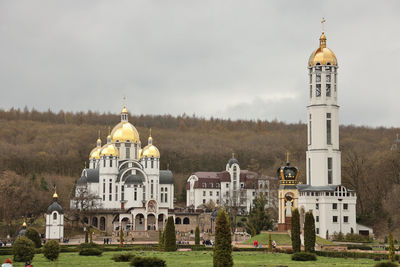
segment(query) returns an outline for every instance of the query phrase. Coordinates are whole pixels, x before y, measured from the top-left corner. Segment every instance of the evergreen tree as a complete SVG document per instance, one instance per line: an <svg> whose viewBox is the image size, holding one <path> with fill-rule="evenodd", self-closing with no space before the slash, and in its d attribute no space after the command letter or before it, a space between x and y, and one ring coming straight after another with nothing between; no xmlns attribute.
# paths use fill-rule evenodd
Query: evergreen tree
<svg viewBox="0 0 400 267"><path fill-rule="evenodd" d="M395 249L394 245L393 236L391 232L389 234L389 238L388 243L389 241L388 253L388 257L390 261L394 261L395 259Z"/></svg>
<svg viewBox="0 0 400 267"><path fill-rule="evenodd" d="M246 225L246 231L253 236L260 233L262 229L263 230L268 230L272 229L273 225L271 218L266 209L267 201L266 197L263 194L258 195L253 201L253 204L251 210L250 210L248 219Z"/></svg>
<svg viewBox="0 0 400 267"><path fill-rule="evenodd" d="M32 228L28 228L25 233L25 236L34 242L36 248L40 248L41 246L41 239L39 234L36 230Z"/></svg>
<svg viewBox="0 0 400 267"><path fill-rule="evenodd" d="M61 249L59 243L55 240L50 240L44 245L43 249L43 253L46 258L52 261L55 261L58 257Z"/></svg>
<svg viewBox="0 0 400 267"><path fill-rule="evenodd" d="M315 251L315 243L316 239L315 230L315 222L314 217L311 211L310 211L305 214L304 234L304 244L305 252L311 252L311 253Z"/></svg>
<svg viewBox="0 0 400 267"><path fill-rule="evenodd" d="M195 230L195 245L199 245L200 243L200 233L198 225Z"/></svg>
<svg viewBox="0 0 400 267"><path fill-rule="evenodd" d="M326 240L329 240L329 231L327 229L326 234Z"/></svg>
<svg viewBox="0 0 400 267"><path fill-rule="evenodd" d="M177 247L176 246L176 237L174 221L172 216L169 216L167 221L164 238L165 245L164 246L165 251L176 251Z"/></svg>
<svg viewBox="0 0 400 267"><path fill-rule="evenodd" d="M213 257L213 267L228 267L233 266L232 251L232 242L231 231L228 217L224 209L219 209L216 220L215 231L215 243Z"/></svg>
<svg viewBox="0 0 400 267"><path fill-rule="evenodd" d="M299 252L301 251L301 247L300 230L300 217L298 209L297 208L293 211L292 215L291 228L291 234L292 248L294 253Z"/></svg>

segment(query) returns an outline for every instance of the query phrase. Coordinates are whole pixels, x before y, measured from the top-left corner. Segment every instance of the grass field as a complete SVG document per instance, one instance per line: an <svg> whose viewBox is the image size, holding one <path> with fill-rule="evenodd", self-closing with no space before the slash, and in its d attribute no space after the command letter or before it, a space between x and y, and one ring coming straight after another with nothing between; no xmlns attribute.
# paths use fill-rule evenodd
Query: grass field
<svg viewBox="0 0 400 267"><path fill-rule="evenodd" d="M291 245L291 239L289 235L287 234L279 234L273 233L275 234L271 234L272 241L273 240L275 240L278 246L281 245ZM250 239L242 243L247 244L253 244L254 240L256 240L263 245L263 247L267 246L268 242L268 234L266 233L262 233L260 234L255 236ZM326 245L330 245L334 244L334 243L325 239L321 238L317 236L316 238L316 242L317 244Z"/></svg>
<svg viewBox="0 0 400 267"><path fill-rule="evenodd" d="M284 265L290 267L300 266L307 267L312 267L316 266L321 267L335 266L346 267L354 267L359 266L372 267L376 262L369 259L351 259L319 257L316 262L295 262L290 259L291 256L287 254L269 254L261 252L233 252L235 266L264 267L274 267L278 265ZM42 254L35 255L33 262L34 267L70 267L81 266L90 267L123 266L128 267L130 263L124 262L115 262L111 260L112 255L120 253L121 252L106 252L101 256L80 256L76 253L62 253L57 261L53 263L45 259ZM194 251L192 252L135 252L135 254L143 256L156 256L165 259L168 267L173 267L192 266L201 267L212 266L212 252L206 251ZM22 263L16 263L13 267L21 267L26 266ZM2 263L7 256L0 256L0 260Z"/></svg>

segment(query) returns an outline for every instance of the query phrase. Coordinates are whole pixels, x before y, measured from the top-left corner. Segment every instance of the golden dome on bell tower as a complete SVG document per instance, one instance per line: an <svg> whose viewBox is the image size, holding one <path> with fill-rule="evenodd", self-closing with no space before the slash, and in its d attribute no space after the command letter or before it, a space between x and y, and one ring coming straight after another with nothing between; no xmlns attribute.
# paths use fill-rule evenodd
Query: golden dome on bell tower
<svg viewBox="0 0 400 267"><path fill-rule="evenodd" d="M136 143L134 142L140 143L140 141L139 134L137 130L128 120L128 111L126 107L126 99L124 96L124 104L123 108L121 112L121 122L116 125L111 132L111 138L113 143L118 142L126 142L128 141L132 143Z"/></svg>
<svg viewBox="0 0 400 267"><path fill-rule="evenodd" d="M319 40L320 40L320 45L311 55L308 62L308 67L312 67L316 65L330 65L337 66L337 60L336 56L333 51L326 47L326 37L324 33L324 25L325 19L323 18L321 22L322 24L322 33Z"/></svg>

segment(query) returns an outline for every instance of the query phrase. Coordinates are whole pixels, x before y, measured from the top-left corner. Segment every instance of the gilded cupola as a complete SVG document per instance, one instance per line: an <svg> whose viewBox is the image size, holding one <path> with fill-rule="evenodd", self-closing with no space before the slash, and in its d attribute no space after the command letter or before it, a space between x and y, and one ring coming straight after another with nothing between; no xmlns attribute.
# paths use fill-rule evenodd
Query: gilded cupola
<svg viewBox="0 0 400 267"><path fill-rule="evenodd" d="M312 67L319 64L320 65L330 65L337 66L337 59L333 51L326 47L326 37L324 33L324 26L325 19L322 19L322 33L320 37L320 45L311 55L308 62L309 67Z"/></svg>
<svg viewBox="0 0 400 267"><path fill-rule="evenodd" d="M100 154L100 156L112 156L117 157L119 155L118 150L111 142L111 135L108 135L107 138L107 144L102 147Z"/></svg>
<svg viewBox="0 0 400 267"><path fill-rule="evenodd" d="M111 132L111 138L113 143L118 142L123 142L140 143L140 141L139 134L137 130L128 120L128 111L126 107L126 106L125 102L122 110L121 113L121 122L116 125Z"/></svg>
<svg viewBox="0 0 400 267"><path fill-rule="evenodd" d="M150 134L148 140L148 145L143 148L140 155L140 158L144 158L145 157L149 158L153 157L156 158L160 158L160 153L157 147L153 145L153 140L151 134L151 128L150 130Z"/></svg>

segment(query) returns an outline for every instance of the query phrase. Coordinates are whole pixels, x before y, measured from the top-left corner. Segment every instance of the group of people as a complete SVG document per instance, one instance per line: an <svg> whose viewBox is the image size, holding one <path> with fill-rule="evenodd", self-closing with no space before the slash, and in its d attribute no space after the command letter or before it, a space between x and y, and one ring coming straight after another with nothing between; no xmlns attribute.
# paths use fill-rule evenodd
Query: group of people
<svg viewBox="0 0 400 267"><path fill-rule="evenodd" d="M2 267L13 267L13 263L11 259L9 258L7 258L1 266ZM27 261L25 265L25 267L33 267L33 265L29 262L31 261Z"/></svg>
<svg viewBox="0 0 400 267"><path fill-rule="evenodd" d="M3 246L7 246L7 244L11 244L11 247L13 245L13 241L9 241L5 240L4 241L0 241L0 247Z"/></svg>
<svg viewBox="0 0 400 267"><path fill-rule="evenodd" d="M256 240L254 240L253 244L255 248L262 248L262 244L260 243ZM276 248L277 244L274 239L272 242L272 248Z"/></svg>
<svg viewBox="0 0 400 267"><path fill-rule="evenodd" d="M111 239L109 238L104 238L103 242L104 240L104 244L111 244Z"/></svg>

